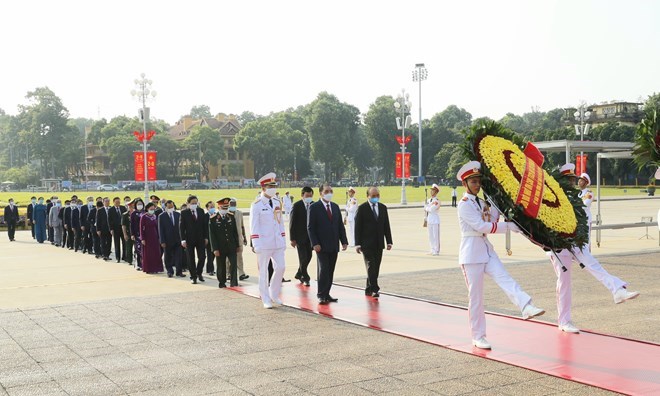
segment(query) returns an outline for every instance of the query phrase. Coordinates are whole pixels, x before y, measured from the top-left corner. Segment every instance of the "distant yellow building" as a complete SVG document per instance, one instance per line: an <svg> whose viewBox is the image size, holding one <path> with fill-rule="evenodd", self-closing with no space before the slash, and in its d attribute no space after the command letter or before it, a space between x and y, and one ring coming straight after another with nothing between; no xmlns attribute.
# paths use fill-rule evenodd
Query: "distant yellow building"
<svg viewBox="0 0 660 396"><path fill-rule="evenodd" d="M631 126L635 126L641 121L642 115L641 107L642 103L614 101L604 102L600 104L595 104L588 107L592 114L588 121L594 126L611 122L616 122L620 125Z"/></svg>
<svg viewBox="0 0 660 396"><path fill-rule="evenodd" d="M174 140L179 141L183 140L190 134L193 127L198 126L207 126L218 131L219 138L223 139L225 151L224 159L213 166L209 166L209 180L222 179L226 179L229 181L240 181L243 179L254 179L254 162L248 158L247 154L241 154L235 151L233 147L235 136L242 127L234 115L226 115L221 113L212 118L204 118L195 120L189 116L184 116L173 126L168 131L169 136Z"/></svg>

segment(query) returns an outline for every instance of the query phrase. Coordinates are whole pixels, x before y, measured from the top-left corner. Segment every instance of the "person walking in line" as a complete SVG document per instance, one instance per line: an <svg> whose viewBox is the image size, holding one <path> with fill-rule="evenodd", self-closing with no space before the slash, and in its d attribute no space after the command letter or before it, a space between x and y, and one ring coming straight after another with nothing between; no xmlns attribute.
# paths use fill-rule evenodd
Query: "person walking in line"
<svg viewBox="0 0 660 396"><path fill-rule="evenodd" d="M309 209L313 201L314 190L310 187L306 186L301 189L301 199L293 205L290 217L289 226L289 233L291 246L297 249L299 264L295 279L297 279L306 286L310 286L310 282L311 278L308 272L308 267L312 257L312 246L310 242L307 226Z"/></svg>
<svg viewBox="0 0 660 396"><path fill-rule="evenodd" d="M427 202L425 206L425 210L427 213L427 224L430 247L430 254L438 257L440 248L440 219L439 212L440 202L436 195L439 193L439 187L437 184L433 184L431 190L431 197Z"/></svg>
<svg viewBox="0 0 660 396"><path fill-rule="evenodd" d="M8 237L11 242L15 241L15 227L19 220L18 206L14 204L13 198L9 198L9 204L5 207L4 214L4 218L8 228Z"/></svg>
<svg viewBox="0 0 660 396"><path fill-rule="evenodd" d="M384 249L391 250L393 244L391 230L387 208L384 204L380 203L380 193L378 187L370 187L367 194L368 201L359 206L356 216L355 230L356 252L363 255L367 274L367 278L365 290L365 295L375 298L379 298L380 287L378 283L379 272Z"/></svg>
<svg viewBox="0 0 660 396"><path fill-rule="evenodd" d="M328 183L324 183L319 189L321 199L311 205L309 213L308 230L311 243L317 257L318 290L317 295L320 305L339 301L330 295L339 248L341 243L341 250L346 250L348 245L345 228L341 219L341 212L338 205L332 202L333 194L332 186Z"/></svg>
<svg viewBox="0 0 660 396"><path fill-rule="evenodd" d="M205 215L204 210L198 207L198 198L192 194L187 200L187 209L181 211L180 222L179 227L182 247L186 249L188 266L191 282L193 284L197 284L197 281L204 282L205 280L203 276L206 254L206 246L208 243L208 226ZM197 255L197 264L195 258L195 252Z"/></svg>

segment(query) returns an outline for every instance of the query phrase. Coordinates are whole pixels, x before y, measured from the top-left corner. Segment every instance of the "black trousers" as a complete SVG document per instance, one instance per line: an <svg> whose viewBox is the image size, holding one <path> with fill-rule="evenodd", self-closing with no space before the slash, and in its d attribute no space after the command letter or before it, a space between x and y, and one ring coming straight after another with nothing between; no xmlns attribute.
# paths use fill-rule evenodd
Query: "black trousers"
<svg viewBox="0 0 660 396"><path fill-rule="evenodd" d="M308 267L310 262L312 258L312 252L313 250L311 245L308 241L307 243L302 243L297 245L297 250L299 261L299 267L297 272L294 278L304 281L311 281L310 276L308 273Z"/></svg>
<svg viewBox="0 0 660 396"><path fill-rule="evenodd" d="M13 240L14 240L15 236L16 222L14 221L10 222L9 221L7 225L8 229L8 237L10 241Z"/></svg>
<svg viewBox="0 0 660 396"><path fill-rule="evenodd" d="M103 231L101 232L100 241L101 255L105 258L109 258L111 251L112 240L112 236L110 232L108 231Z"/></svg>
<svg viewBox="0 0 660 396"><path fill-rule="evenodd" d="M214 266L214 259L215 257L213 252L211 249L211 245L209 242L206 247L206 272L210 274L214 272L215 271Z"/></svg>
<svg viewBox="0 0 660 396"><path fill-rule="evenodd" d="M203 240L195 243L186 242L187 246L186 248L187 256L188 267L190 274L190 279L197 279L201 275L203 276L204 269L206 256L206 247ZM195 251L197 254L197 263L195 266Z"/></svg>
<svg viewBox="0 0 660 396"><path fill-rule="evenodd" d="M452 197L452 207L456 207L457 205L457 197L453 196Z"/></svg>
<svg viewBox="0 0 660 396"><path fill-rule="evenodd" d="M165 266L168 274L172 274L176 273L179 276L182 272L182 248L179 242L178 244L168 245L163 249Z"/></svg>
<svg viewBox="0 0 660 396"><path fill-rule="evenodd" d="M86 227L84 231L83 232L83 250L88 253L92 255L93 243L92 232L90 229L90 227Z"/></svg>
<svg viewBox="0 0 660 396"><path fill-rule="evenodd" d="M52 243L54 240L54 232L53 227L49 227L51 226L47 227L47 232L48 238L47 236L48 241Z"/></svg>
<svg viewBox="0 0 660 396"><path fill-rule="evenodd" d="M114 240L114 245L115 259L119 261L119 260L123 259L122 253L125 252L125 242L123 238L123 233L121 229L115 229L112 236Z"/></svg>
<svg viewBox="0 0 660 396"><path fill-rule="evenodd" d="M62 225L62 234L61 245L63 248L67 246L67 242L68 230L67 231L64 227L64 225Z"/></svg>
<svg viewBox="0 0 660 396"><path fill-rule="evenodd" d="M83 241L83 236L81 228L77 228L73 230L74 234L74 249L77 253L78 250L82 250L84 239Z"/></svg>
<svg viewBox="0 0 660 396"><path fill-rule="evenodd" d="M378 280L380 267L383 251L380 249L362 249L363 256L367 273L367 279L366 283L365 294L369 295L373 293L377 292L381 289L378 284Z"/></svg>
<svg viewBox="0 0 660 396"><path fill-rule="evenodd" d="M320 299L330 297L330 291L333 280L335 267L338 255L338 252L321 252L317 254L318 289L317 296Z"/></svg>
<svg viewBox="0 0 660 396"><path fill-rule="evenodd" d="M35 236L35 230L34 232L35 225L33 221L30 225L32 238L35 239L36 239Z"/></svg>
<svg viewBox="0 0 660 396"><path fill-rule="evenodd" d="M76 241L75 236L75 230L70 226L69 226L66 231L67 236L66 241L67 239L66 247L69 248L74 248L75 242Z"/></svg>
<svg viewBox="0 0 660 396"><path fill-rule="evenodd" d="M96 231L96 227L92 227L91 231L92 241L92 245L94 253L97 256L102 256L101 243L101 239L98 235Z"/></svg>
<svg viewBox="0 0 660 396"><path fill-rule="evenodd" d="M237 261L237 254L235 250L232 252L226 252L222 249L220 255L216 257L217 269L217 278L220 284L225 285L227 277L226 270L226 265L227 259L229 259L230 265L230 274L231 278L230 282L230 286L238 286Z"/></svg>

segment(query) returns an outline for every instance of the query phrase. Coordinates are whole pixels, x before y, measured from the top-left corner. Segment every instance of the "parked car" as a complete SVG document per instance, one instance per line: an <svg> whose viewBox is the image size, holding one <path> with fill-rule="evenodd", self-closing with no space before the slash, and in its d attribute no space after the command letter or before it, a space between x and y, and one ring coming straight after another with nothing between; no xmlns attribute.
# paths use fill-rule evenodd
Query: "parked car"
<svg viewBox="0 0 660 396"><path fill-rule="evenodd" d="M144 190L144 183L129 183L124 186L124 191L139 191Z"/></svg>
<svg viewBox="0 0 660 396"><path fill-rule="evenodd" d="M99 191L118 191L119 189L117 186L109 184L102 184L96 189Z"/></svg>
<svg viewBox="0 0 660 396"><path fill-rule="evenodd" d="M185 187L185 189L194 190L206 190L211 188L207 185L203 183L197 182L189 182Z"/></svg>

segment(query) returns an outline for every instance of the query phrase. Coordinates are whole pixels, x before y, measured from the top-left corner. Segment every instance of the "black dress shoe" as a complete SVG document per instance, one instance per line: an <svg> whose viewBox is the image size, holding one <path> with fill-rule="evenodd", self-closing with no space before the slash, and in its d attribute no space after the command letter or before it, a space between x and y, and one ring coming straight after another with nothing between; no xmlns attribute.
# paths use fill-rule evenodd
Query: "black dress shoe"
<svg viewBox="0 0 660 396"><path fill-rule="evenodd" d="M332 298L334 297L330 296L326 299L329 302L338 302L338 299L336 298Z"/></svg>
<svg viewBox="0 0 660 396"><path fill-rule="evenodd" d="M322 305L327 305L329 302L329 300L324 298L319 298L319 304Z"/></svg>
<svg viewBox="0 0 660 396"><path fill-rule="evenodd" d="M191 282L193 284L197 284L197 279L192 279Z"/></svg>
<svg viewBox="0 0 660 396"><path fill-rule="evenodd" d="M215 272L208 272L206 273L210 276L214 276L215 274Z"/></svg>
<svg viewBox="0 0 660 396"><path fill-rule="evenodd" d="M168 273L168 278L172 278L173 276L173 274L172 273Z"/></svg>
<svg viewBox="0 0 660 396"><path fill-rule="evenodd" d="M283 283L290 282L292 281L289 279L282 278L282 281Z"/></svg>
<svg viewBox="0 0 660 396"><path fill-rule="evenodd" d="M245 274L239 276L239 280L244 280L249 278L249 275Z"/></svg>
<svg viewBox="0 0 660 396"><path fill-rule="evenodd" d="M375 298L379 298L379 292L374 292L373 294L372 292L372 297Z"/></svg>
<svg viewBox="0 0 660 396"><path fill-rule="evenodd" d="M122 261L119 259L118 258L116 262L119 263Z"/></svg>
<svg viewBox="0 0 660 396"><path fill-rule="evenodd" d="M204 277L200 274L198 277L198 280L201 282L205 282L205 281Z"/></svg>
<svg viewBox="0 0 660 396"><path fill-rule="evenodd" d="M178 277L185 277L186 275L180 273L175 275Z"/></svg>
<svg viewBox="0 0 660 396"><path fill-rule="evenodd" d="M222 288L226 288L226 284L224 283L219 283L219 286L217 287Z"/></svg>
<svg viewBox="0 0 660 396"><path fill-rule="evenodd" d="M370 291L365 291L365 296L371 296L372 294L372 292Z"/></svg>
<svg viewBox="0 0 660 396"><path fill-rule="evenodd" d="M308 287L310 286L310 282L309 280L305 280L304 283L304 285Z"/></svg>

